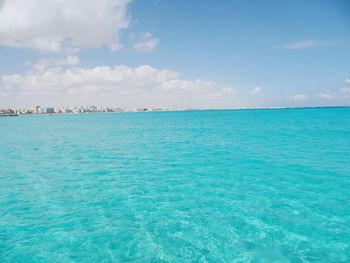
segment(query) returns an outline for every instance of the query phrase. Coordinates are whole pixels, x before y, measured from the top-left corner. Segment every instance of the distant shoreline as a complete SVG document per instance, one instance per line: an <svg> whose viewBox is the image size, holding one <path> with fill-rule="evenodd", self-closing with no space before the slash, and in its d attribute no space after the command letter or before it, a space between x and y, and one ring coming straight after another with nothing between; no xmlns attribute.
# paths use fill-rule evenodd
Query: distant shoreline
<svg viewBox="0 0 350 263"><path fill-rule="evenodd" d="M0 117L16 117L20 115L17 114L0 114Z"/></svg>
<svg viewBox="0 0 350 263"><path fill-rule="evenodd" d="M100 111L92 112L70 113L64 113L66 112L58 113L37 113L19 114L15 113L9 114L0 114L0 117L12 117L31 116L64 115L83 115L88 114L111 113L137 113L166 112L170 112L193 111L226 111L233 110L231 111L254 110L270 110L293 109L316 109L339 108L350 108L350 106L312 106L308 107L278 107L244 108L237 108L215 109L160 109L162 110L157 109L153 110L154 109L134 110L128 110L109 112L103 112L105 111L99 112Z"/></svg>

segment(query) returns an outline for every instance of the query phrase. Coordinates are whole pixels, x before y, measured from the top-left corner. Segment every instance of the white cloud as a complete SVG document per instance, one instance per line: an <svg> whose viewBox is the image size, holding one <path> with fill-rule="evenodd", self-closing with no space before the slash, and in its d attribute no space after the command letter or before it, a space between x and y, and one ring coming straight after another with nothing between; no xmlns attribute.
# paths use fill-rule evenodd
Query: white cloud
<svg viewBox="0 0 350 263"><path fill-rule="evenodd" d="M49 59L45 58L38 61L38 62L33 65L32 65L34 69L38 71L42 71L52 66L72 66L79 65L80 62L78 56L67 56L66 58L62 58L58 59L50 58Z"/></svg>
<svg viewBox="0 0 350 263"><path fill-rule="evenodd" d="M80 68L64 69L59 67L51 68L41 71L29 71L23 75L6 75L1 78L0 87L0 92L10 105L23 106L41 105L45 106L75 104L89 104L126 107L162 107L185 108L189 107L200 108L223 108L232 107L236 97L236 90L229 86L210 81L200 80L187 80L180 77L179 73L169 70L161 70L146 65L133 68L122 66L118 66L114 68L106 67L97 67L89 69Z"/></svg>
<svg viewBox="0 0 350 263"><path fill-rule="evenodd" d="M298 102L309 100L313 100L317 99L333 101L334 100L340 100L349 99L350 97L350 80L346 79L344 82L344 86L338 89L333 90L329 90L321 92L308 95L309 94L296 94L289 97L288 98L288 99L293 101Z"/></svg>
<svg viewBox="0 0 350 263"><path fill-rule="evenodd" d="M334 100L338 99L338 96L336 92L326 91L327 92L323 92L315 95L315 97L328 100Z"/></svg>
<svg viewBox="0 0 350 263"><path fill-rule="evenodd" d="M129 26L129 18L127 14L127 6L130 0L100 0L96 1L74 0L61 0L57 1L53 0L3 0L0 6L0 45L21 48L28 48L52 52L75 52L81 48L94 48L104 46L108 46L111 50L115 50L121 47L120 36L121 31Z"/></svg>
<svg viewBox="0 0 350 263"><path fill-rule="evenodd" d="M305 49L317 46L332 46L340 44L337 42L339 41L325 41L307 40L306 40L298 42L290 43L280 46L275 47L277 48L281 48L285 49L298 50Z"/></svg>
<svg viewBox="0 0 350 263"><path fill-rule="evenodd" d="M263 94L263 88L259 86L252 88L249 92L250 95L253 96L262 96Z"/></svg>
<svg viewBox="0 0 350 263"><path fill-rule="evenodd" d="M158 38L154 37L151 33L147 32L139 34L138 38L132 47L137 51L142 53L149 52L156 48L159 42Z"/></svg>
<svg viewBox="0 0 350 263"><path fill-rule="evenodd" d="M334 100L349 99L350 97L350 80L348 79L347 78L344 82L344 86L336 90L331 90L320 93L315 95L318 98L329 100Z"/></svg>
<svg viewBox="0 0 350 263"><path fill-rule="evenodd" d="M284 45L283 47L287 49L302 49L309 48L314 46L319 45L319 42L314 40L304 40L304 41L292 43Z"/></svg>
<svg viewBox="0 0 350 263"><path fill-rule="evenodd" d="M328 100L332 100L345 99L350 98L350 87L343 87L335 91L328 91L317 94L316 97Z"/></svg>
<svg viewBox="0 0 350 263"><path fill-rule="evenodd" d="M305 94L296 94L289 97L289 99L293 101L299 102L307 100L309 97L309 95Z"/></svg>

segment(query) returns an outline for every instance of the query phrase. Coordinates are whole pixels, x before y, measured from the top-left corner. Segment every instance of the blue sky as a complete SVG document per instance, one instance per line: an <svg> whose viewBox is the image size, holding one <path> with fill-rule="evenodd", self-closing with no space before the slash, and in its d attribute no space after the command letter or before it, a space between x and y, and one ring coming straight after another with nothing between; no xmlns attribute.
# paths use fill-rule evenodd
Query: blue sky
<svg viewBox="0 0 350 263"><path fill-rule="evenodd" d="M39 7L28 12L28 5L38 4L41 0L16 0L9 6L10 0L3 0L0 6L0 74L0 106L27 106L44 103L41 99L52 104L94 104L130 107L185 107L214 108L267 106L303 106L350 105L350 2L337 0L281 1L235 1L135 0L130 2L123 0L101 0L124 9L117 13L109 12L102 6L95 6L90 9L78 8L82 1L62 1L62 10L79 10L79 16L70 21L56 13L27 27L27 20L21 20L24 11L30 17L41 11ZM82 82L70 84L67 76L74 68L82 70L78 75ZM37 44L57 38L63 48L53 49ZM90 12L95 9L105 17L112 17L98 22ZM106 67L98 73L104 75L89 82L91 73L102 67ZM57 20L72 26L71 35L66 34L67 28L59 28ZM8 16L9 9L18 11L18 19ZM63 62L68 56L76 58L79 62L69 63ZM82 37L68 45L74 32ZM34 69L41 59L46 61L44 68ZM119 34L118 40L110 40L110 32ZM171 71L161 82L157 81L166 70ZM47 77L48 71L53 77L51 90ZM143 65L148 67L147 74L137 70ZM123 80L109 80L121 73ZM118 65L125 65L125 70L115 69ZM21 27L5 26L23 23ZM116 43L119 48L111 48ZM81 21L75 25L76 18ZM121 19L112 19L118 15ZM38 39L32 43L29 39ZM135 83L129 79L141 81ZM56 67L55 75L51 72Z"/></svg>

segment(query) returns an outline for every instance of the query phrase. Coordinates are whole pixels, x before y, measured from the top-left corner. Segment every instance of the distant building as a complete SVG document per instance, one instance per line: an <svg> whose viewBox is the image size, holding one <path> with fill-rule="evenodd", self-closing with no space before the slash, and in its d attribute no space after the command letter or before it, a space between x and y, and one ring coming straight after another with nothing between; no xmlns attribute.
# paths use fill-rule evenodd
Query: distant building
<svg viewBox="0 0 350 263"><path fill-rule="evenodd" d="M55 109L53 108L46 108L46 113L52 114L50 113L55 113Z"/></svg>
<svg viewBox="0 0 350 263"><path fill-rule="evenodd" d="M42 110L40 106L36 106L34 109L34 113L37 114L43 113L42 112Z"/></svg>
<svg viewBox="0 0 350 263"><path fill-rule="evenodd" d="M97 107L95 106L90 106L88 109L89 112L97 112Z"/></svg>

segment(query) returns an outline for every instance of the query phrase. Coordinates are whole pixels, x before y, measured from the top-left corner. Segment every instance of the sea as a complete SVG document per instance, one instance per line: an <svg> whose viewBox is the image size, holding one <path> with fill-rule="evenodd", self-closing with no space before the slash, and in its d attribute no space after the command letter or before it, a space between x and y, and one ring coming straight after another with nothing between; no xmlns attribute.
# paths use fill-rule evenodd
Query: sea
<svg viewBox="0 0 350 263"><path fill-rule="evenodd" d="M6 117L0 119L0 262L245 262L350 262L350 108L311 108L307 109L214 110L192 111L128 113L107 113L72 115L67 114Z"/></svg>

